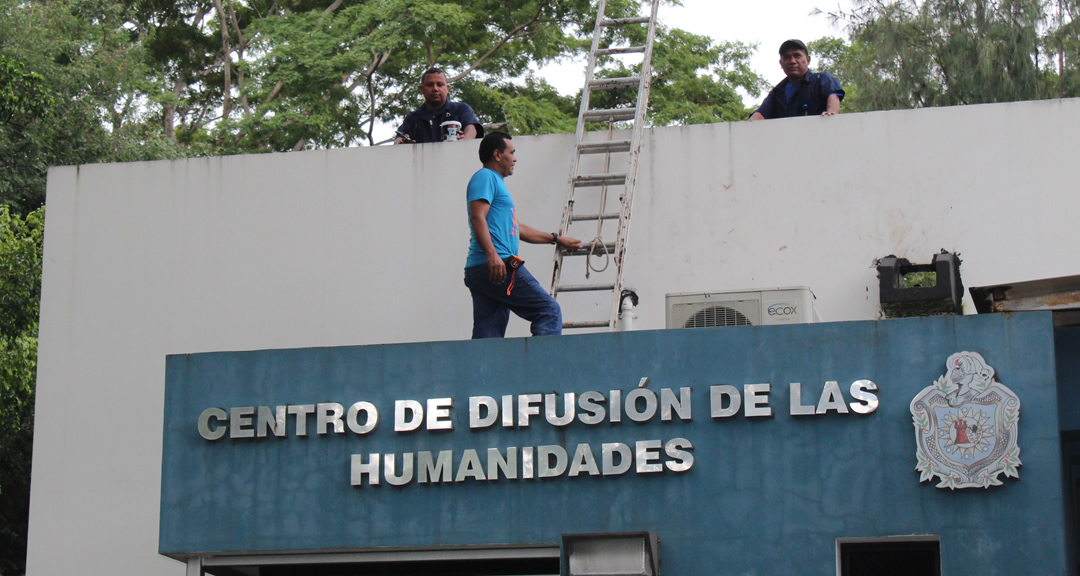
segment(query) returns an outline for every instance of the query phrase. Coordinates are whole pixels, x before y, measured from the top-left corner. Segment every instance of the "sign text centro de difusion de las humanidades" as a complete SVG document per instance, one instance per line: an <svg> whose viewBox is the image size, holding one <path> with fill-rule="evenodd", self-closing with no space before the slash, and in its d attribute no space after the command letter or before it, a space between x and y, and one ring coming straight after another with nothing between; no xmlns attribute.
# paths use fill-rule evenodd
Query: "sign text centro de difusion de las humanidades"
<svg viewBox="0 0 1080 576"><path fill-rule="evenodd" d="M472 431L498 427L520 431L535 426L567 427L576 421L588 427L629 421L643 424L658 419L673 423L693 421L695 395L691 387L649 389L648 378L642 378L637 387L627 392L621 390L508 395L496 396L469 396L463 404L450 397L395 400L392 406L379 407L368 401L205 408L197 419L198 433L208 442L240 442L269 438L307 437L313 428L315 436L344 435L368 436L377 433L384 413L392 411L394 434L455 431L455 412L467 410L468 428ZM584 443L565 447L558 444L381 453L350 454L351 485L360 486L422 484L504 479L512 480L569 476L614 476L629 473L686 472L694 466L693 437L629 439L623 442ZM789 383L789 416L818 416L831 413L869 415L878 409L877 384L862 378L848 385L846 394L838 381L826 381L816 399L804 403L802 383ZM770 402L771 383L742 385L714 385L707 388L708 416L717 421L739 416L747 418L773 418L774 409Z"/></svg>

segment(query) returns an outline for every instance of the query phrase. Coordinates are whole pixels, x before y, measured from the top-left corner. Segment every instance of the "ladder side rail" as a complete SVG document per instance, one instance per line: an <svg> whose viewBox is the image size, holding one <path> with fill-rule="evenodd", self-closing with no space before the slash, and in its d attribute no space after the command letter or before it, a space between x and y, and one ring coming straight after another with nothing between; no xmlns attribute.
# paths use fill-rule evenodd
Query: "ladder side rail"
<svg viewBox="0 0 1080 576"><path fill-rule="evenodd" d="M575 136L576 143L580 143L583 139L585 126L584 117L589 108L590 92L590 85L594 78L597 57L596 55L603 32L604 27L601 22L605 19L606 0L599 0L598 10L596 22L594 28L594 32L586 69L586 75Z"/></svg>
<svg viewBox="0 0 1080 576"><path fill-rule="evenodd" d="M616 276L609 318L609 326L613 331L617 326L623 282L625 257L628 240L634 194L636 187L638 165L651 84L651 62L656 30L659 0L652 0L651 10L640 77L640 84L631 145L629 164L615 249L613 256L616 266Z"/></svg>

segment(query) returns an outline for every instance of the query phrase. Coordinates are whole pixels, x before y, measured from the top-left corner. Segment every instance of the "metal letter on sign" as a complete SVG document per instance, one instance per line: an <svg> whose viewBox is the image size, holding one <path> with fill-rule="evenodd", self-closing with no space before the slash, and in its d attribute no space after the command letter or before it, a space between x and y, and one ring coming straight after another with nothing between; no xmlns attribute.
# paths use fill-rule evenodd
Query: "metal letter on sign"
<svg viewBox="0 0 1080 576"><path fill-rule="evenodd" d="M1017 440L1020 415L1020 400L1011 390L995 379L995 370L976 352L958 352L947 358L947 373L914 397L910 405L917 443L917 470L921 473L920 481L927 481L936 476L940 479L937 488L986 488L1003 483L997 477L1003 473L1008 477L1018 478L1018 468L1021 464Z"/></svg>

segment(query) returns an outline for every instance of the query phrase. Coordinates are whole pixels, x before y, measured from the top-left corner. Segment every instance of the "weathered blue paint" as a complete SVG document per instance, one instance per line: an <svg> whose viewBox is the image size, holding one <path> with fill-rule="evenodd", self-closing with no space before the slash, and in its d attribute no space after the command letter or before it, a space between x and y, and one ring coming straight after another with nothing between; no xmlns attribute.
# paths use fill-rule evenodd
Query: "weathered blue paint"
<svg viewBox="0 0 1080 576"><path fill-rule="evenodd" d="M563 533L648 530L660 535L665 576L711 573L834 575L836 538L923 534L940 535L943 574L1065 574L1064 526L1053 329L1049 313L764 327L656 331L542 338L203 354L168 357L159 551L175 556L213 552L557 543ZM990 489L943 490L919 481L909 401L944 372L947 356L962 349L979 352L1021 400L1021 478ZM560 444L571 450L579 443L624 442L680 437L693 441L695 462L689 472L616 476L392 486L350 487L350 454L454 450L457 459L463 449ZM693 421L573 425L556 429L537 417L529 429L468 430L467 399L474 395L631 390L647 375L652 390L693 386ZM195 421L205 407L370 401L380 409L380 428L364 438L353 434L207 442L198 435ZM795 418L788 414L788 382L803 382L805 403L816 400L826 380L837 380L845 391L858 378L876 381L881 407L872 415L842 414ZM771 383L774 419L710 418L708 391L710 385ZM392 421L394 400L453 397L455 431L394 433Z"/></svg>

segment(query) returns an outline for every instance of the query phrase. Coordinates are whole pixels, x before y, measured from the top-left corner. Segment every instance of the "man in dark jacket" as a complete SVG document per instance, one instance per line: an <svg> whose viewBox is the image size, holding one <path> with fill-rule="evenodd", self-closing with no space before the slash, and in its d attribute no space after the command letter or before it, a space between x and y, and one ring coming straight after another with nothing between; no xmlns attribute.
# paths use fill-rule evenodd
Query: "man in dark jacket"
<svg viewBox="0 0 1080 576"><path fill-rule="evenodd" d="M773 88L758 109L751 115L750 120L756 120L802 116L831 116L839 113L840 103L844 96L844 90L829 72L809 72L810 58L805 44L801 40L792 39L784 42L780 48L780 64L787 77Z"/></svg>
<svg viewBox="0 0 1080 576"><path fill-rule="evenodd" d="M448 100L448 84L445 72L437 67L424 71L419 89L425 100L424 104L406 116L395 140L395 144L439 142L446 138L443 123L452 121L458 123L459 130L455 139L470 140L484 135L483 127L470 106L462 102L455 102Z"/></svg>

